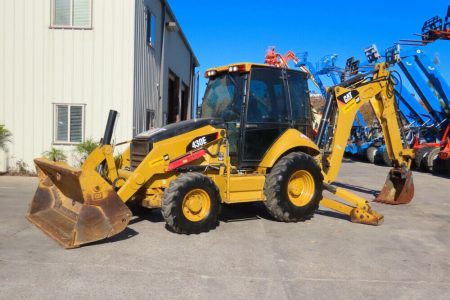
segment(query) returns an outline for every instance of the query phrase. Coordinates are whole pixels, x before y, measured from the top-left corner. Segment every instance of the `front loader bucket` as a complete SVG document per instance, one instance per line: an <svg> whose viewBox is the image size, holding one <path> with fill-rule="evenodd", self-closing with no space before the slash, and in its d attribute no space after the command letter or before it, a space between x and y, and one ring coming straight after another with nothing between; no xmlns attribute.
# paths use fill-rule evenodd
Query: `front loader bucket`
<svg viewBox="0 0 450 300"><path fill-rule="evenodd" d="M39 180L39 185L29 209L27 219L38 227L45 233L66 248L74 248L84 244L100 240L114 235L125 229L132 215L130 210L121 200L109 184L94 170L84 170L71 167L64 163L50 161L46 159L35 159Z"/></svg>
<svg viewBox="0 0 450 300"><path fill-rule="evenodd" d="M404 168L393 168L389 173L383 188L378 196L375 201L378 202L395 205L400 204L405 204L409 203L412 199L414 195L414 186L412 174L411 170Z"/></svg>

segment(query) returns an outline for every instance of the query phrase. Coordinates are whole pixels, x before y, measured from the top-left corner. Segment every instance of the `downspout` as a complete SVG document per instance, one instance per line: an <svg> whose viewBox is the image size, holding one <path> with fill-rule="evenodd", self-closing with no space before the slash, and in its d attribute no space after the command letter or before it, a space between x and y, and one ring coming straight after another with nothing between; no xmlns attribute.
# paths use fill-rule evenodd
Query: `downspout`
<svg viewBox="0 0 450 300"><path fill-rule="evenodd" d="M166 5L164 0L162 0L161 3L162 18L161 19L161 29L160 60L160 76L158 86L158 94L159 96L158 107L160 122L160 126L163 126L165 122L163 113L164 109L163 106L164 104L162 100L163 100L162 84L164 81L164 77L165 73L164 70L165 36L165 29L166 9Z"/></svg>
<svg viewBox="0 0 450 300"><path fill-rule="evenodd" d="M137 85L136 81L137 75L137 66L138 46L136 42L137 40L138 29L139 23L137 13L137 1L135 1L134 6L133 18L134 22L132 37L133 37L133 53L132 64L133 62L132 92L133 96L132 101L132 129L131 136L133 137L137 134L136 125L137 121L136 114L137 90Z"/></svg>
<svg viewBox="0 0 450 300"><path fill-rule="evenodd" d="M193 98L194 92L194 73L195 67L193 61L193 56L191 51L190 56L190 70L191 68L190 77L190 93L189 97L190 109L190 119L194 119L195 118L194 113L194 100L193 102L194 96Z"/></svg>
<svg viewBox="0 0 450 300"><path fill-rule="evenodd" d="M195 118L199 117L198 113L199 93L199 77L200 75L198 71L197 71L195 75L195 88L196 92L194 104L195 114Z"/></svg>

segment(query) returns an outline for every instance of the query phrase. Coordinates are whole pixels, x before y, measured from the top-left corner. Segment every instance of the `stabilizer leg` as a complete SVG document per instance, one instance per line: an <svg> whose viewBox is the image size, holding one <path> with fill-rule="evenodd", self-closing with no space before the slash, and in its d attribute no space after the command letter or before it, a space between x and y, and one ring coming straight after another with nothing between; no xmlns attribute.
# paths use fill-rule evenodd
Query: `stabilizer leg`
<svg viewBox="0 0 450 300"><path fill-rule="evenodd" d="M328 208L341 213L350 217L351 222L364 224L371 225L381 225L384 220L384 216L374 211L370 206L368 201L363 198L356 195L344 189L335 187L328 184L324 183L324 188L337 196L345 201L349 202L355 206L353 206L331 199L325 197L321 200L320 204Z"/></svg>

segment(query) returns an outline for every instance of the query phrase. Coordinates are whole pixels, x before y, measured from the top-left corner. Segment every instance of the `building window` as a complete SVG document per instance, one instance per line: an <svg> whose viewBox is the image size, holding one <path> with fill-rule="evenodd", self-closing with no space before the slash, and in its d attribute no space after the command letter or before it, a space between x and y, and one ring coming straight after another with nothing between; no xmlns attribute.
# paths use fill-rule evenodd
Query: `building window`
<svg viewBox="0 0 450 300"><path fill-rule="evenodd" d="M54 104L54 143L81 143L84 139L84 115L85 105L80 105Z"/></svg>
<svg viewBox="0 0 450 300"><path fill-rule="evenodd" d="M92 0L52 0L52 27L61 28L91 28L92 12Z"/></svg>
<svg viewBox="0 0 450 300"><path fill-rule="evenodd" d="M155 17L147 7L146 9L146 41L148 46L150 47L154 47L155 45Z"/></svg>

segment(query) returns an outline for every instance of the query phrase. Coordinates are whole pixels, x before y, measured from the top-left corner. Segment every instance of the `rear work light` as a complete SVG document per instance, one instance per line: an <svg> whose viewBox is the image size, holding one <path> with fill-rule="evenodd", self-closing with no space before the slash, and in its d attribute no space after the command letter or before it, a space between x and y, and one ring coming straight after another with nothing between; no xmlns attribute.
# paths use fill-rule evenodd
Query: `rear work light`
<svg viewBox="0 0 450 300"><path fill-rule="evenodd" d="M215 76L217 73L217 71L215 70L208 70L210 71L206 71L204 75L205 77L206 78Z"/></svg>
<svg viewBox="0 0 450 300"><path fill-rule="evenodd" d="M228 70L230 72L245 72L246 68L245 69L245 65L237 65L233 66L230 66Z"/></svg>

